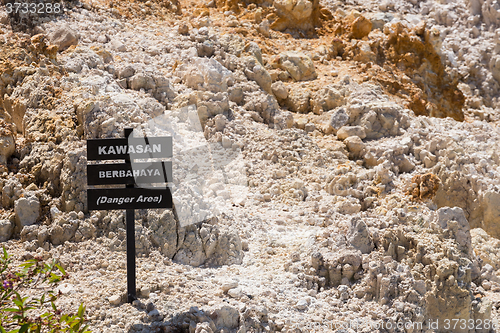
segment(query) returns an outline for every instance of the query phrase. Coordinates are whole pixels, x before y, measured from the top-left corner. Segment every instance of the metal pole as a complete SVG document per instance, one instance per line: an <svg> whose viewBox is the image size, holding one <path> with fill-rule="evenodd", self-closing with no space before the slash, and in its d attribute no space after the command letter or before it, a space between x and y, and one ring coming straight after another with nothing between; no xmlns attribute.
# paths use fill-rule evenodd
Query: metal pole
<svg viewBox="0 0 500 333"><path fill-rule="evenodd" d="M127 294L128 302L131 303L137 299L136 292L136 273L135 250L135 223L134 219L135 211L134 209L126 209L126 222L127 226L126 228L127 250ZM133 187L133 185L127 185L127 187Z"/></svg>
<svg viewBox="0 0 500 333"><path fill-rule="evenodd" d="M126 230L127 252L127 301L130 303L137 299L136 292L136 260L135 237L135 209L126 209ZM128 138L131 134L133 130L132 128L125 128L124 131L125 137ZM126 186L126 188L133 188L135 187L134 183ZM130 157L125 160L126 163L130 163Z"/></svg>

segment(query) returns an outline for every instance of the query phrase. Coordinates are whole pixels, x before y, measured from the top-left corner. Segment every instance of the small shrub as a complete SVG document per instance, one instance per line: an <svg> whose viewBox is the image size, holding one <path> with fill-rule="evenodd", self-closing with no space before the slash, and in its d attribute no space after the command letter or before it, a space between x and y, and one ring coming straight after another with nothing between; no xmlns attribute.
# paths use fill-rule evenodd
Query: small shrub
<svg viewBox="0 0 500 333"><path fill-rule="evenodd" d="M90 332L85 324L87 320L85 316L85 307L81 304L76 314L64 314L54 303L61 294L47 289L68 277L64 269L54 260L50 263L44 263L42 259L38 257L28 260L16 267L12 263L12 259L3 246L3 251L0 255L0 333L24 333L28 332L39 333L47 333L63 332L74 333L86 333ZM40 290L41 295L31 295L36 290Z"/></svg>

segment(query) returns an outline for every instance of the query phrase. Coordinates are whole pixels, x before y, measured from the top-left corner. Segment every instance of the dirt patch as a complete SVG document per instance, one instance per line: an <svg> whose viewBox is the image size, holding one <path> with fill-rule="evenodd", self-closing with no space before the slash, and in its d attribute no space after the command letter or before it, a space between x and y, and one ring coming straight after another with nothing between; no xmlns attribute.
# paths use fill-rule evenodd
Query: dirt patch
<svg viewBox="0 0 500 333"><path fill-rule="evenodd" d="M111 9L112 13L116 16L130 19L133 18L138 18L146 16L151 16L157 19L170 19L173 13L179 15L182 13L180 1L176 0L152 0L146 1L134 0L122 1L111 1L107 2L106 6Z"/></svg>
<svg viewBox="0 0 500 333"><path fill-rule="evenodd" d="M465 102L464 94L458 89L458 78L446 72L441 58L434 46L435 40L439 38L439 32L427 29L424 22L411 29L398 22L385 28L383 33L379 30L372 30L371 22L362 16L349 15L345 17L337 16L322 29L321 33L325 35L334 35L331 40L331 57L341 56L343 60L355 60L366 64L366 79L379 82L389 93L406 100L406 106L414 111L416 115L424 115L443 118L450 117L458 121L464 121L463 109Z"/></svg>
<svg viewBox="0 0 500 333"><path fill-rule="evenodd" d="M422 200L428 199L432 199L436 194L439 188L440 182L439 178L435 175L431 173L429 173L422 175L416 175L412 178L411 183L411 188L405 194L412 196L413 199Z"/></svg>

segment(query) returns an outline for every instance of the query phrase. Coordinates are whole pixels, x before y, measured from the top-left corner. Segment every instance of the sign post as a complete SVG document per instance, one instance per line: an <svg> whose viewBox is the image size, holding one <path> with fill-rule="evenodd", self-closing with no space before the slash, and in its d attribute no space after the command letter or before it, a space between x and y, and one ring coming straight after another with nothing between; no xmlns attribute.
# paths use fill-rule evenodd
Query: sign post
<svg viewBox="0 0 500 333"><path fill-rule="evenodd" d="M132 207L132 209L126 209L126 236L127 258L127 299L130 304L137 299L136 292L136 259L135 236L135 211ZM125 138L129 138L133 131L131 128L125 128L124 130ZM131 165L130 154L125 160L125 164ZM127 189L131 188L135 188L135 184L127 184L126 187Z"/></svg>
<svg viewBox="0 0 500 333"><path fill-rule="evenodd" d="M140 188L137 184L167 183L172 181L172 162L146 162L136 163L132 166L131 159L167 158L172 156L172 137L135 138L129 137L134 131L130 128L125 128L124 133L125 138L109 139L87 139L87 157L88 161L113 160L124 160L125 163L87 164L88 185L125 185L125 188L109 188L105 189L99 188L87 189L88 210L102 210L125 209L126 213L127 272L127 301L130 303L137 299L136 290L136 260L135 237L135 209L162 208L173 208L171 193L169 187L147 188Z"/></svg>

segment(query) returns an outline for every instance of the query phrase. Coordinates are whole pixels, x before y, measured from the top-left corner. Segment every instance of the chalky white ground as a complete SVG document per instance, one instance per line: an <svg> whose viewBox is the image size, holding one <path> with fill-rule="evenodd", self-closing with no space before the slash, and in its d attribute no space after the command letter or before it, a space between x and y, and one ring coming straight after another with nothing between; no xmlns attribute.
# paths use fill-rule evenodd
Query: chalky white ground
<svg viewBox="0 0 500 333"><path fill-rule="evenodd" d="M487 1L444 3L427 1L416 9L415 1L359 2L366 10L404 13L408 26L425 17L445 32L441 51L448 66L453 66L464 76L471 75L461 86L467 96L468 122L416 116L372 83L358 83L356 78L344 76L339 84L329 87L324 96L343 96L343 112L336 108L324 114L327 121L342 123L345 142L317 131L288 126L292 116L266 93L267 77L252 59L236 56L246 45L239 37L220 36L216 26L200 27L185 36L178 33L178 24L118 20L105 11L74 10L64 22L81 34L77 50L57 56L69 74L58 82L41 71L23 82L12 94L20 100L37 99L43 85L59 86L64 92L56 114L73 116L75 109L88 138L121 136L124 127L141 125L169 110L182 123L190 124L186 106L196 104L199 115L209 117L206 130L214 157L218 149L243 157L249 195L236 195L221 178L191 179L180 197L186 205L204 184L205 206L196 208L199 215L189 215L190 209L182 211L187 222L210 216L211 211L219 212L218 220L180 230L170 214L159 211L137 211L137 278L141 296L135 305L123 303L126 286L124 225L122 212L83 214L86 188L84 141L62 123L58 133L66 138L57 146L43 141L31 152L26 152L20 164L30 170L43 167L42 182L58 180L62 184L59 198L50 201L50 225L34 225L41 202L47 201L45 192L36 187L24 188L14 174L3 178L2 206L13 207L22 226L21 239L4 242L10 253L20 256L28 251L61 260L71 276L61 287L60 306L70 310L85 302L94 332L152 332L184 322L194 332L245 332L275 331L292 332L294 323L308 333L307 323L324 323L315 332L332 332L328 324L360 319L422 322L439 305L431 299L439 289L449 297L468 294L468 301L450 303L448 314L460 318L480 317L491 308L491 319L497 319L500 299L499 258L500 174L498 111L498 22L500 15L497 2ZM415 174L434 173L443 182L434 200L415 201L405 193ZM26 134L32 138L43 136L43 128L34 118L50 110L27 109ZM198 57L207 40L214 47L215 58ZM197 157L183 156L174 165L207 158L202 150ZM91 45L105 49L115 60L108 63ZM43 24L47 34L61 27L62 21ZM173 151L201 145L198 137ZM483 19L485 28L460 23ZM0 220L0 230L9 228L7 215ZM123 89L117 81L127 77L130 89ZM348 332L376 332L368 326ZM483 15L470 16L470 11L476 11L479 3ZM367 121L374 130L365 134ZM245 75L244 68L253 68L253 73ZM362 141L366 135L379 138ZM221 116L231 110L233 116ZM462 206L464 210L445 207ZM332 2L325 7L340 6ZM239 170L232 178L242 176ZM330 272L325 282L324 271Z"/></svg>

